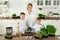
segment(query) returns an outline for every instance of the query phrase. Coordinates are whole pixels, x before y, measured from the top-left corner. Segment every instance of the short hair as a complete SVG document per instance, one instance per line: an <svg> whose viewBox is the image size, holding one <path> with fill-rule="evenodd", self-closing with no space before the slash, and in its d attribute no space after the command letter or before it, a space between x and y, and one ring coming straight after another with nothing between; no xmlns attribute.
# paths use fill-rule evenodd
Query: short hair
<svg viewBox="0 0 60 40"><path fill-rule="evenodd" d="M33 6L32 3L29 3L28 6L30 5Z"/></svg>
<svg viewBox="0 0 60 40"><path fill-rule="evenodd" d="M23 12L21 12L20 15L25 15L25 13Z"/></svg>
<svg viewBox="0 0 60 40"><path fill-rule="evenodd" d="M35 18L39 21L41 21L40 18L40 17Z"/></svg>

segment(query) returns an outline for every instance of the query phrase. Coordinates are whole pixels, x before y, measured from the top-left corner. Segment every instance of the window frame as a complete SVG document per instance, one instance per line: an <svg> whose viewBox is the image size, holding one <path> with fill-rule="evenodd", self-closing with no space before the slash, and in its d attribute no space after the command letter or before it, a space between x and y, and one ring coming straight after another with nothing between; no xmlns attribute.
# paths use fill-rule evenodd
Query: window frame
<svg viewBox="0 0 60 40"><path fill-rule="evenodd" d="M37 5L43 5L43 0L37 0Z"/></svg>
<svg viewBox="0 0 60 40"><path fill-rule="evenodd" d="M45 5L51 5L51 0L45 0Z"/></svg>
<svg viewBox="0 0 60 40"><path fill-rule="evenodd" d="M53 5L59 5L59 0L53 0Z"/></svg>

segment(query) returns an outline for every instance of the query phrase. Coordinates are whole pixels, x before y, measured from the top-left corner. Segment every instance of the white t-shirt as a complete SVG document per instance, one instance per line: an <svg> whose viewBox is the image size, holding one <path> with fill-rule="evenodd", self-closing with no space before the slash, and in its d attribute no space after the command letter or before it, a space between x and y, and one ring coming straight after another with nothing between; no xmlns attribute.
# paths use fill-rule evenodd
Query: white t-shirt
<svg viewBox="0 0 60 40"><path fill-rule="evenodd" d="M34 28L35 32L39 32L42 27L42 25L36 24L31 28Z"/></svg>
<svg viewBox="0 0 60 40"><path fill-rule="evenodd" d="M26 12L26 14L27 24L30 28L31 27L35 24L35 21L38 16L38 12L34 10L32 10L33 11L29 14L27 10Z"/></svg>
<svg viewBox="0 0 60 40"><path fill-rule="evenodd" d="M18 20L19 25L17 26L19 26L19 30L20 32L24 32L25 31L27 27L26 24L26 20Z"/></svg>

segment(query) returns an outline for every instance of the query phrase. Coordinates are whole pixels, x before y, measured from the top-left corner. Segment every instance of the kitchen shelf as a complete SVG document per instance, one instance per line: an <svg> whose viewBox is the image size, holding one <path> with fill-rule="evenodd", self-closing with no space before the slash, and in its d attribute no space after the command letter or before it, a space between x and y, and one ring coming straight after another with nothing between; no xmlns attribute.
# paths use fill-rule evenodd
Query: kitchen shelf
<svg viewBox="0 0 60 40"><path fill-rule="evenodd" d="M21 20L19 18L15 19L11 18L0 18L0 20ZM60 20L60 18L46 18L44 19L40 19L43 20Z"/></svg>
<svg viewBox="0 0 60 40"><path fill-rule="evenodd" d="M52 17L43 19L44 20L60 20L60 18L56 17Z"/></svg>

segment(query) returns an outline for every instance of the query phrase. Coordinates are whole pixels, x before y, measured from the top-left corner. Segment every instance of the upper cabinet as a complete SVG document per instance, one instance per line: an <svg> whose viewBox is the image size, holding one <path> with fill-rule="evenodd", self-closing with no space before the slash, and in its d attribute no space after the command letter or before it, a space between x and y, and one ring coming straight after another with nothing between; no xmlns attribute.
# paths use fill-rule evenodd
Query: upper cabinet
<svg viewBox="0 0 60 40"><path fill-rule="evenodd" d="M36 0L38 6L39 5L59 5L60 0Z"/></svg>
<svg viewBox="0 0 60 40"><path fill-rule="evenodd" d="M36 2L37 6L42 7L40 6L47 7L54 7L52 8L60 6L60 0L36 0Z"/></svg>
<svg viewBox="0 0 60 40"><path fill-rule="evenodd" d="M37 5L43 5L43 0L37 0L36 3L37 1Z"/></svg>

